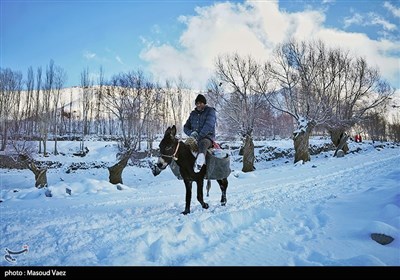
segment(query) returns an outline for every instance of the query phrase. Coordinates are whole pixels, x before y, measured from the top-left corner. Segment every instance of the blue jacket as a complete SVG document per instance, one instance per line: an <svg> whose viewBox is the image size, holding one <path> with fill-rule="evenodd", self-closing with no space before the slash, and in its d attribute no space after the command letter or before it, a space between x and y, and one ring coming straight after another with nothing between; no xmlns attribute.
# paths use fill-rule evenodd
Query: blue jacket
<svg viewBox="0 0 400 280"><path fill-rule="evenodd" d="M199 135L199 140L206 137L215 142L215 136L216 116L216 112L215 108L206 105L203 111L199 112L196 108L190 113L189 117L184 126L184 132L189 136L195 130Z"/></svg>

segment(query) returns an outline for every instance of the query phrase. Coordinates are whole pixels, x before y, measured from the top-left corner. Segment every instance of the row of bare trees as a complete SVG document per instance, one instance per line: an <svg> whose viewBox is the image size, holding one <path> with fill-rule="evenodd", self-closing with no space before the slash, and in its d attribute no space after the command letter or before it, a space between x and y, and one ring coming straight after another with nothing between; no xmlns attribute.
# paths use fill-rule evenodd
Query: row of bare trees
<svg viewBox="0 0 400 280"><path fill-rule="evenodd" d="M371 120L371 116L384 106L395 90L381 78L377 69L368 65L364 58L353 56L347 51L337 48L329 48L321 41L299 42L292 40L277 47L271 61L259 62L251 56L243 57L237 54L230 54L218 57L216 61L216 71L215 76L210 83L210 94L221 110L229 127L234 128L241 132L244 137L244 148L243 171L252 171L254 167L253 131L258 128L262 121L256 122L269 106L290 116L297 125L293 135L295 151L295 162L301 160L305 162L311 160L308 149L310 135L316 126L322 127L328 131L334 144L338 145L342 135L356 124L362 124ZM346 144L343 148L345 152L349 149Z"/></svg>
<svg viewBox="0 0 400 280"><path fill-rule="evenodd" d="M261 62L250 56L244 57L237 54L229 54L217 57L215 63L215 74L208 87L207 98L218 111L218 130L220 135L231 136L240 135L243 139L244 150L243 171L252 171L254 167L254 137L288 136L293 135L295 150L295 162L310 160L308 149L310 134L316 129L328 131L334 144L338 145L342 135L351 128L362 129L377 140L390 132L394 140L398 139L398 125L387 125L382 112L388 98L394 91L380 76L377 69L368 65L364 58L353 56L347 51L337 48L328 48L322 41L298 42L292 40L279 46L270 60ZM30 66L25 81L21 73L7 69L0 69L0 110L1 150L5 149L8 139L18 139L23 135L39 141L39 153L48 153L47 142L50 136L54 141L54 153L58 154L56 137L64 135L79 135L82 153L84 149L86 137L92 135L105 135L116 136L121 139L121 148L126 154L139 149L143 138L147 139L147 148L151 149L156 135L162 133L168 125L175 124L180 129L192 109L195 92L189 90L182 78L162 84L155 82L140 70L117 74L106 80L101 67L95 81L87 68L82 71L78 100L70 89L69 102L60 96L67 90L63 88L67 77L65 71L51 60L43 74L40 66L35 73Z"/></svg>
<svg viewBox="0 0 400 280"><path fill-rule="evenodd" d="M62 89L67 76L61 67L55 66L51 60L42 79L42 68L38 67L36 76L31 66L25 81L20 72L9 69L0 69L0 106L1 150L4 150L9 139L34 139L39 140L39 153L48 153L47 141L50 137L55 140L53 153L57 154L57 139L66 135L81 139L81 150L85 149L84 139L90 135L105 135L122 139L121 146L126 148L141 149L140 144L143 137L147 137L149 149L156 135L164 130L167 125L176 124L181 127L185 118L193 107L192 100L194 93L186 88L181 78L178 82L166 81L164 86L154 82L141 71L133 71L112 76L110 80L105 81L103 71L101 67L98 80L91 78L87 68L82 71L80 88Z"/></svg>
<svg viewBox="0 0 400 280"><path fill-rule="evenodd" d="M0 69L0 109L1 131L1 145L0 150L5 150L8 138L18 138L22 136L33 138L35 135L39 140L39 152L40 152L47 153L47 141L50 130L53 134L57 134L57 122L51 123L50 120L57 120L56 113L52 108L57 108L59 103L60 94L67 76L62 68L55 66L52 60L46 68L45 77L42 79L42 67L37 68L36 81L36 85L32 67L29 68L26 81L23 80L21 73L10 69ZM36 135L32 134L36 131ZM24 90L24 83L26 86ZM55 147L55 154L57 152Z"/></svg>

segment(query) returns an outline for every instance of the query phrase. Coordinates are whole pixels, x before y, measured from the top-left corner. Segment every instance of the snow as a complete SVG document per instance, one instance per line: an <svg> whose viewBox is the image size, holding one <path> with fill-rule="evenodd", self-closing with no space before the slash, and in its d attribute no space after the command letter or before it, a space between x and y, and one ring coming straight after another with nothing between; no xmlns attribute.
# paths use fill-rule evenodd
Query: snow
<svg viewBox="0 0 400 280"><path fill-rule="evenodd" d="M298 127L294 132L296 135L297 138L298 134L303 133L301 132L305 133L307 129L308 125L308 123L307 119L303 117L299 117L298 120Z"/></svg>
<svg viewBox="0 0 400 280"><path fill-rule="evenodd" d="M311 162L293 165L293 157L256 162L256 171L248 173L241 172L242 165L235 149L230 149L232 172L229 178L226 206L220 206L220 189L214 180L209 197L204 198L211 208L204 210L192 195L191 214L184 216L179 213L184 210L185 189L183 182L176 179L169 168L155 178L145 162L156 158L145 159L141 165L128 165L122 175L124 183L118 186L108 183L108 170L104 167L77 170L65 173L72 162L105 163L109 166L115 163L116 143L96 141L85 141L90 152L84 158L71 155L78 150L79 142L59 142L59 151L65 154L39 159L62 162L62 167L49 169L47 173L51 197L45 197L45 190L34 188L34 176L31 171L0 169L0 207L1 235L0 248L19 251L28 246L28 252L14 256L16 262L9 262L2 256L0 266L400 266L400 148L399 144L375 142L349 143L351 153L342 158L333 158L333 150L311 156ZM263 158L259 153L264 146L276 147L277 151L292 148L293 142L284 140L255 142L257 157ZM369 237L373 232L393 236L394 241L386 245L380 245ZM319 146L330 141L322 138L311 138L309 144Z"/></svg>

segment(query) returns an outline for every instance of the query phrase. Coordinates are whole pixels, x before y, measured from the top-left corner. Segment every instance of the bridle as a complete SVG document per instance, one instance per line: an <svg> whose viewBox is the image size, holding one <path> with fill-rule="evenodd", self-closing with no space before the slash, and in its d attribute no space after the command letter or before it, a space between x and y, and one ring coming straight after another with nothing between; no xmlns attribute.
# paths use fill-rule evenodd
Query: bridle
<svg viewBox="0 0 400 280"><path fill-rule="evenodd" d="M169 155L161 154L162 157L166 157L171 158L176 161L179 159L176 157L176 153L177 154L179 147L180 143L178 140L178 143L176 147L175 152L171 155Z"/></svg>

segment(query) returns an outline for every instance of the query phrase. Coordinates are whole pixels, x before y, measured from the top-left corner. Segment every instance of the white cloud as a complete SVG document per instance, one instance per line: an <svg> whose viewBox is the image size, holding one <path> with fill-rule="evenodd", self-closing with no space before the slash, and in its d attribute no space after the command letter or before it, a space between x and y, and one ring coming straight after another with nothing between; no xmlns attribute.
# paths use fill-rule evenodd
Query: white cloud
<svg viewBox="0 0 400 280"><path fill-rule="evenodd" d="M155 24L154 24L151 29L152 32L156 34L160 34L161 33L161 29L159 25Z"/></svg>
<svg viewBox="0 0 400 280"><path fill-rule="evenodd" d="M344 28L348 28L350 26L355 24L358 25L362 25L364 21L363 16L357 13L354 13L352 17L346 17L344 20Z"/></svg>
<svg viewBox="0 0 400 280"><path fill-rule="evenodd" d="M267 40L273 44L279 43L288 38L291 24L287 17L288 16L285 12L279 11L278 1L272 1L268 4L261 2L255 2L251 4L254 16L249 15L255 18L256 21L260 22L262 29L265 33ZM276 28L277 25L280 28Z"/></svg>
<svg viewBox="0 0 400 280"><path fill-rule="evenodd" d="M373 65L377 65L380 69L383 76L393 82L398 84L398 58L392 54L398 52L397 47L399 42L381 39L375 40L368 38L365 34L345 32L341 30L324 27L325 17L325 12L308 9L302 12L290 13L280 10L278 1L248 1L243 4L230 2L218 3L196 9L196 16L182 16L178 19L187 26L180 37L177 46L146 41L146 47L141 54L141 58L149 63L149 69L153 74L161 79L176 78L180 75L192 86L203 90L207 80L214 70L214 60L218 54L237 52L242 55L250 54L254 57L262 61L267 59L275 46L291 36L299 40L322 39L329 45L334 45L353 50L355 55L362 55ZM352 19L348 19L348 25L363 21L362 16L355 14ZM376 17L375 23L390 29L392 26Z"/></svg>
<svg viewBox="0 0 400 280"><path fill-rule="evenodd" d="M383 77L388 80L397 87L400 87L399 80L399 57L394 55L393 53L398 51L398 42L392 42L384 39L378 40L373 40L364 34L360 33L352 33L331 29L321 29L315 37L318 37L332 46L350 50L353 56L358 56L365 57L370 66L378 67Z"/></svg>
<svg viewBox="0 0 400 280"><path fill-rule="evenodd" d="M84 51L83 55L84 57L85 58L91 60L89 59L94 59L96 57L96 53L95 53L88 51Z"/></svg>
<svg viewBox="0 0 400 280"><path fill-rule="evenodd" d="M384 2L384 5L383 6L389 10L394 16L399 17L400 17L400 8L398 8L394 6L388 2Z"/></svg>
<svg viewBox="0 0 400 280"><path fill-rule="evenodd" d="M183 75L184 72L186 77L191 81L197 75L199 78L206 79L208 73L204 73L207 68L203 68L199 66L196 66L196 60L192 57L188 51L184 52L180 52L172 46L165 44L155 47L151 47L144 52L142 52L141 57L145 60L150 62L150 68L152 73L161 78L166 79L176 79L179 75Z"/></svg>
<svg viewBox="0 0 400 280"><path fill-rule="evenodd" d="M396 25L391 23L384 19L380 16L374 13L369 13L370 23L370 25L380 25L386 30L393 31L397 29Z"/></svg>
<svg viewBox="0 0 400 280"><path fill-rule="evenodd" d="M116 55L115 59L121 64L124 65L124 64L121 58L119 57L121 56Z"/></svg>
<svg viewBox="0 0 400 280"><path fill-rule="evenodd" d="M389 22L376 13L371 12L364 16L363 16L357 13L354 13L352 17L346 17L344 20L344 28L347 28L352 25L369 26L378 25L382 26L384 30L393 31L397 29L396 25Z"/></svg>

